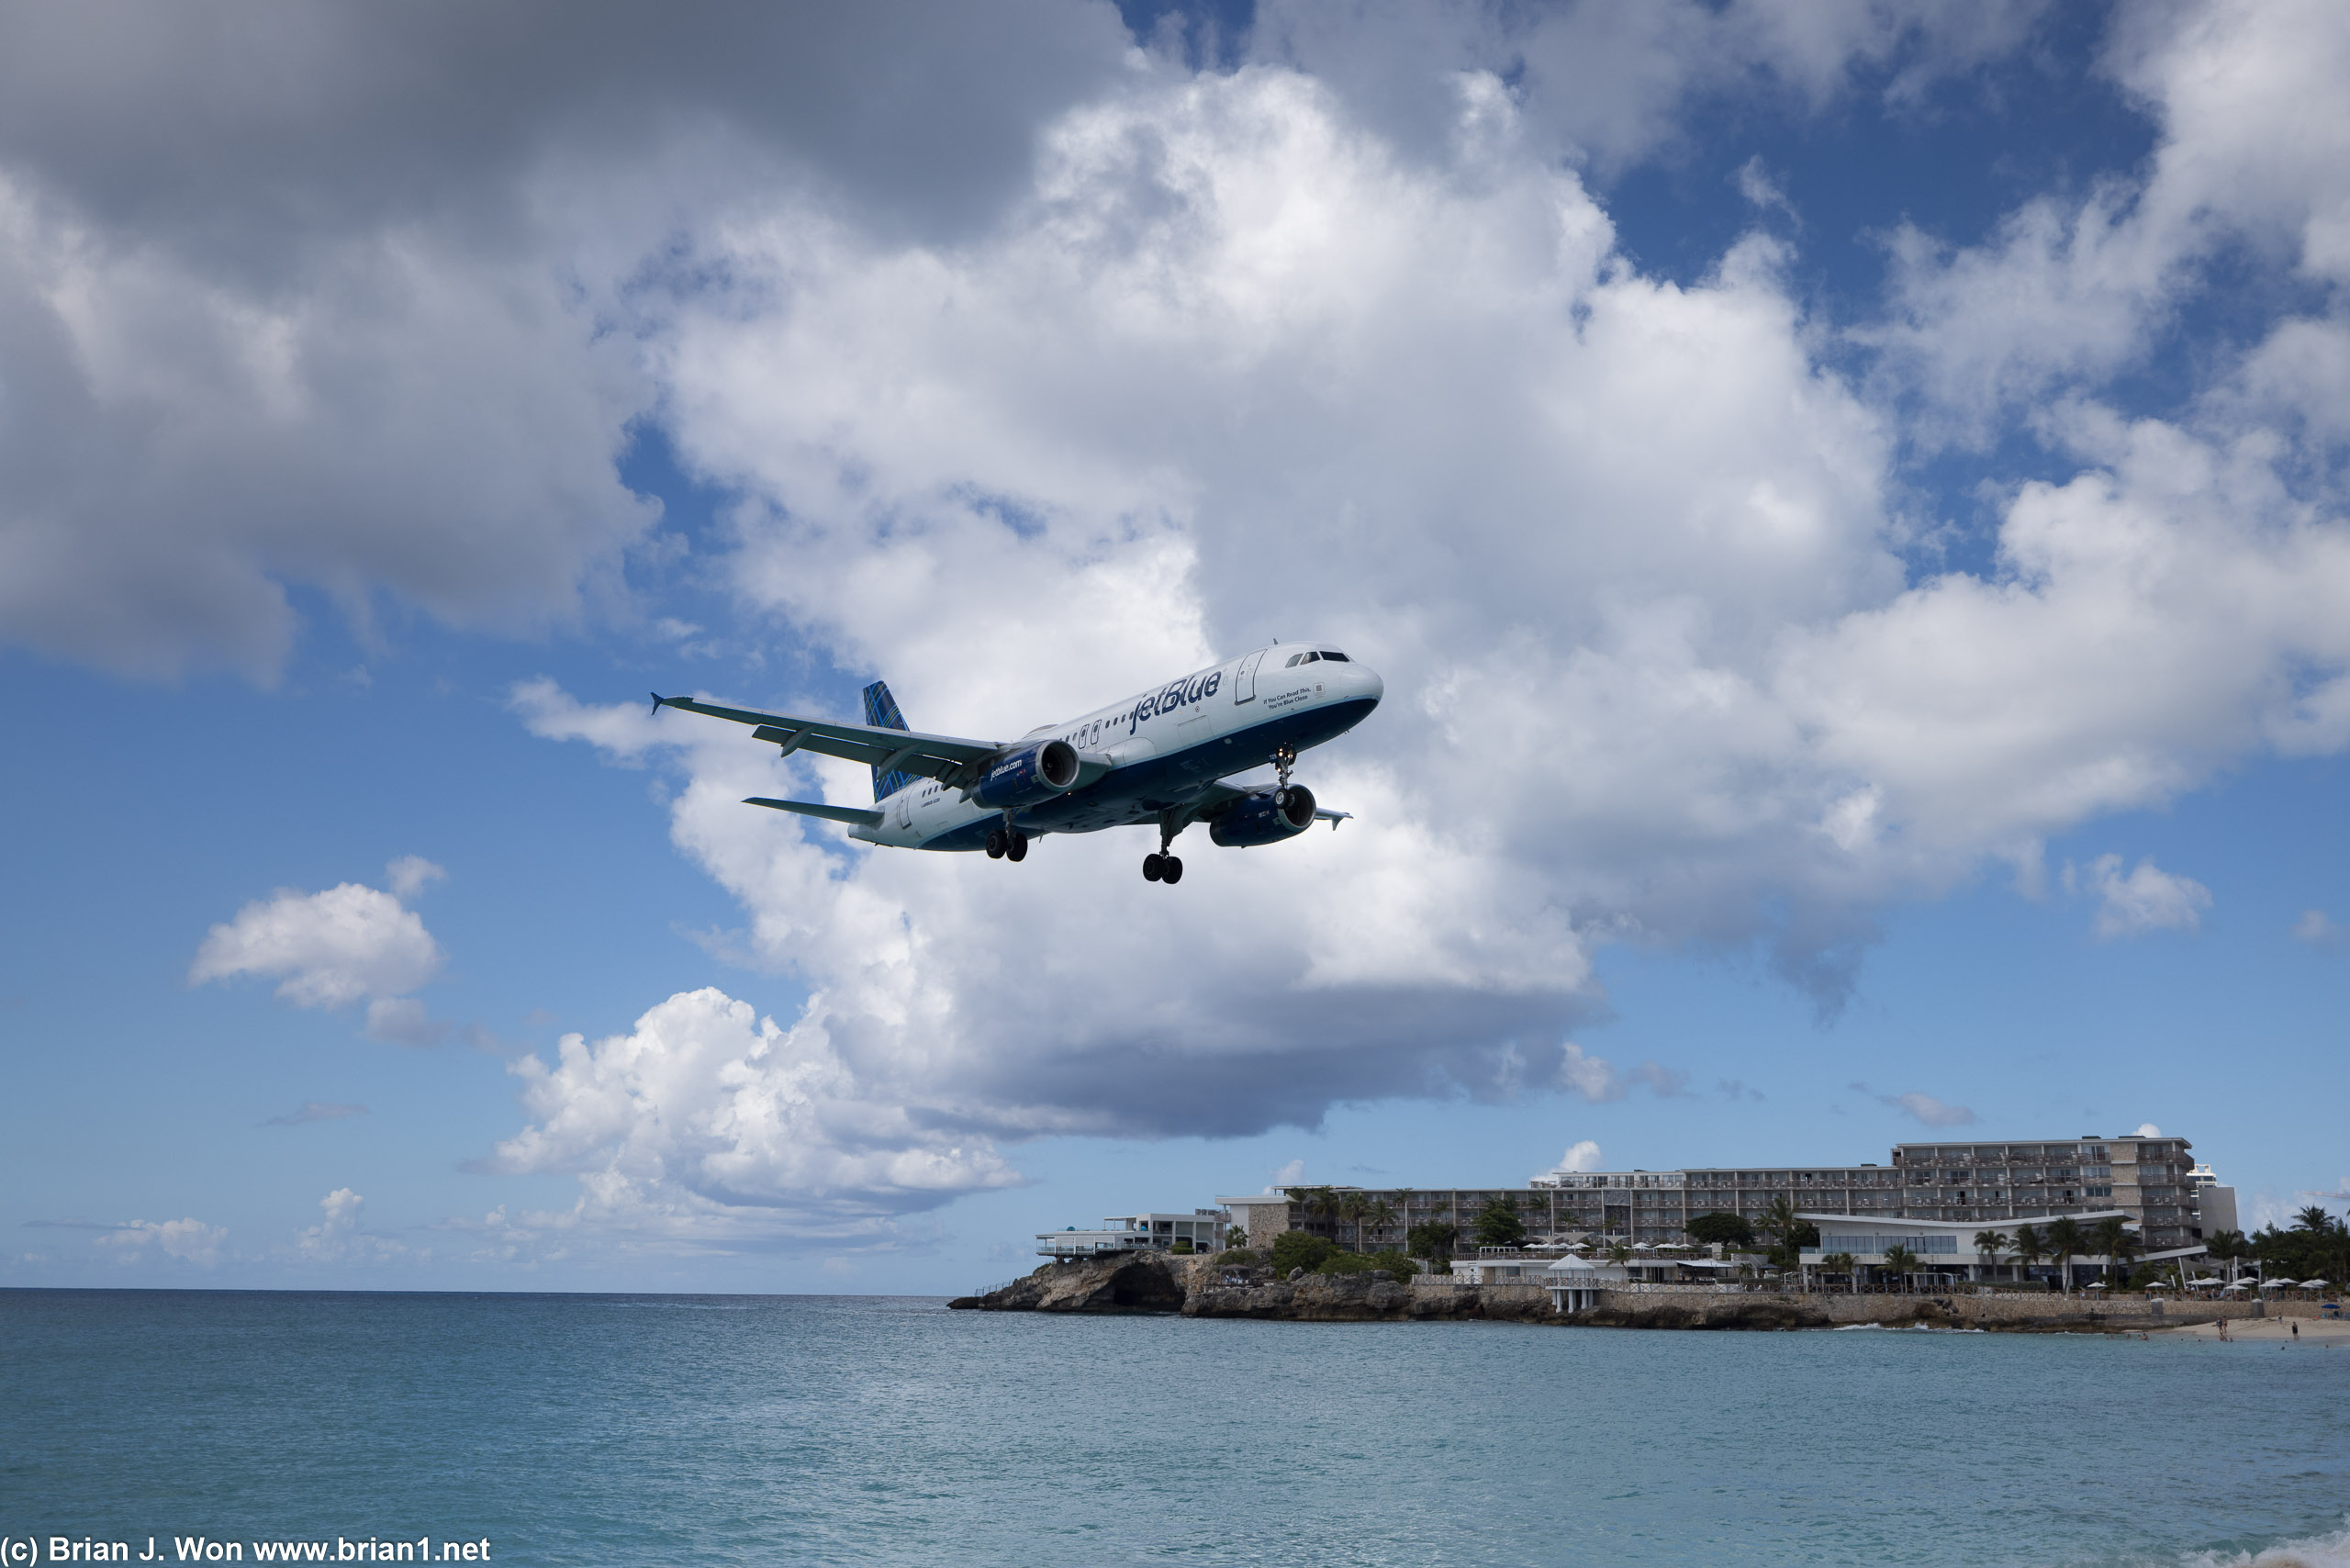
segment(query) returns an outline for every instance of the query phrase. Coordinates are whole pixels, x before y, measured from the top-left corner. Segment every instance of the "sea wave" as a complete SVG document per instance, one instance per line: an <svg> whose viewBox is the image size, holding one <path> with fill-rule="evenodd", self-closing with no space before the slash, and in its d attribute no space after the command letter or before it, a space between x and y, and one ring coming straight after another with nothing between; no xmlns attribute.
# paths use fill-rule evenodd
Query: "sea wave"
<svg viewBox="0 0 2350 1568"><path fill-rule="evenodd" d="M2242 1551L2233 1552L2197 1551L2177 1560L2182 1568L2350 1568L2350 1518L2346 1518L2344 1529L2326 1535L2281 1542L2255 1552Z"/></svg>

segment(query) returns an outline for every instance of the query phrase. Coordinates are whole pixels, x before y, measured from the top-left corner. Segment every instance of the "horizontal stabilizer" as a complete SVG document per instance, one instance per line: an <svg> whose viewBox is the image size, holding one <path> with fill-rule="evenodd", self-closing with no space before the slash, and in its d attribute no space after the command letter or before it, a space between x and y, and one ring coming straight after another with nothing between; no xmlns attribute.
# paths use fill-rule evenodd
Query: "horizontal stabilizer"
<svg viewBox="0 0 2350 1568"><path fill-rule="evenodd" d="M743 802L859 826L877 827L883 822L883 813L876 810L835 806L765 798L746 798Z"/></svg>

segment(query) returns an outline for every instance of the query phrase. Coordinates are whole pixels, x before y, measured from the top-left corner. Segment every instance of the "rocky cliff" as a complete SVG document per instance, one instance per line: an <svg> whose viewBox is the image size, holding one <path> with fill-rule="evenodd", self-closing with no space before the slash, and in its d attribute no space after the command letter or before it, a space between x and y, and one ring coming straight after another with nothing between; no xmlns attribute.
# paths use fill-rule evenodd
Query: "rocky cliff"
<svg viewBox="0 0 2350 1568"><path fill-rule="evenodd" d="M1977 1327L2022 1332L2116 1332L2174 1326L2221 1314L2213 1304L2183 1304L2165 1318L2160 1306L2131 1316L2076 1299L2031 1296L1787 1295L1701 1292L1602 1292L1600 1306L1575 1314L1556 1314L1539 1283L1472 1285L1426 1276L1405 1282L1382 1271L1332 1276L1302 1273L1277 1279L1267 1267L1233 1268L1209 1258L1146 1253L1048 1264L1008 1286L949 1303L955 1309L1105 1314L1152 1313L1209 1317L1330 1322L1483 1320L1543 1322L1564 1326L1655 1329L1783 1330L1864 1323L1893 1327ZM2226 1310L2238 1314L2262 1310L2255 1305Z"/></svg>
<svg viewBox="0 0 2350 1568"><path fill-rule="evenodd" d="M1102 1314L1179 1312L1185 1306L1187 1278L1182 1267L1187 1260L1153 1254L1119 1254L1099 1259L1046 1264L1029 1275L983 1295L956 1298L948 1305L955 1309Z"/></svg>
<svg viewBox="0 0 2350 1568"><path fill-rule="evenodd" d="M1125 1254L1102 1259L1046 1264L1026 1277L984 1294L955 1299L949 1306L964 1310L1091 1313L1179 1313L1192 1316L1327 1321L1394 1321L1452 1318L1535 1318L1550 1316L1547 1298L1539 1290L1416 1289L1383 1271L1336 1276L1304 1274L1290 1279L1275 1279L1269 1270L1225 1271L1209 1258L1181 1258L1160 1254Z"/></svg>

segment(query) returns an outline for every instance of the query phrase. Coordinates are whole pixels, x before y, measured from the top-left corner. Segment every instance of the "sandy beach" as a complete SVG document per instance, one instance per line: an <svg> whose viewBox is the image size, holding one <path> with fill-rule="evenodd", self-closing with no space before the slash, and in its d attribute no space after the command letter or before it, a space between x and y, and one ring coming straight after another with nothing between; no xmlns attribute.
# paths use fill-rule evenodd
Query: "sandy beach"
<svg viewBox="0 0 2350 1568"><path fill-rule="evenodd" d="M2350 1319L2265 1317L2257 1319L2235 1319L2226 1322L2226 1337L2230 1341L2251 1342L2278 1341L2328 1346L2350 1340ZM2221 1324L2210 1323L2160 1331L2165 1334L2215 1339L2220 1338ZM2299 1325L2298 1338L2290 1326Z"/></svg>

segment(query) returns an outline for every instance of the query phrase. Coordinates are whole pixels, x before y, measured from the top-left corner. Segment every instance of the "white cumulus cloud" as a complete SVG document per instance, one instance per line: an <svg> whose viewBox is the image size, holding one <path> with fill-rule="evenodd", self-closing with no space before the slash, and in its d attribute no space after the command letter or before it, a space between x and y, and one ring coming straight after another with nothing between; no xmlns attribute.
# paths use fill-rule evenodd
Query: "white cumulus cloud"
<svg viewBox="0 0 2350 1568"><path fill-rule="evenodd" d="M1583 1172L1598 1170L1602 1168L1603 1159L1600 1147L1595 1140L1578 1140L1567 1148L1554 1170L1563 1172Z"/></svg>
<svg viewBox="0 0 2350 1568"><path fill-rule="evenodd" d="M2201 883L2160 870L2148 857L2124 876L2121 856L2108 854L2083 869L2077 879L2082 889L2101 900L2091 928L2099 939L2130 937L2164 930L2199 931L2201 913L2211 906L2211 895Z"/></svg>
<svg viewBox="0 0 2350 1568"><path fill-rule="evenodd" d="M217 1266L229 1232L225 1227L208 1226L192 1216L162 1222L134 1220L95 1238L95 1245L116 1250L125 1265L140 1261L150 1247L174 1260L206 1269Z"/></svg>
<svg viewBox="0 0 2350 1568"><path fill-rule="evenodd" d="M1016 1184L1021 1180L979 1131L959 1126L910 1059L902 1076L856 1076L820 1010L788 1032L713 988L676 995L639 1018L632 1033L590 1043L578 1034L564 1036L554 1065L529 1055L515 1065L532 1125L497 1148L495 1170L577 1176L583 1191L575 1210L556 1223L592 1232L620 1230L686 1243L757 1242L776 1233L883 1241L898 1216L934 1207L968 1192Z"/></svg>
<svg viewBox="0 0 2350 1568"><path fill-rule="evenodd" d="M409 1045L435 1044L446 1026L431 1022L421 1002L404 994L427 983L440 970L445 957L420 920L395 893L352 882L313 893L286 890L244 906L232 920L212 927L191 966L192 984L250 975L279 980L275 994L299 1007L343 1008L366 1001L368 1032L375 1037ZM392 881L412 891L441 871L412 856L389 867Z"/></svg>

